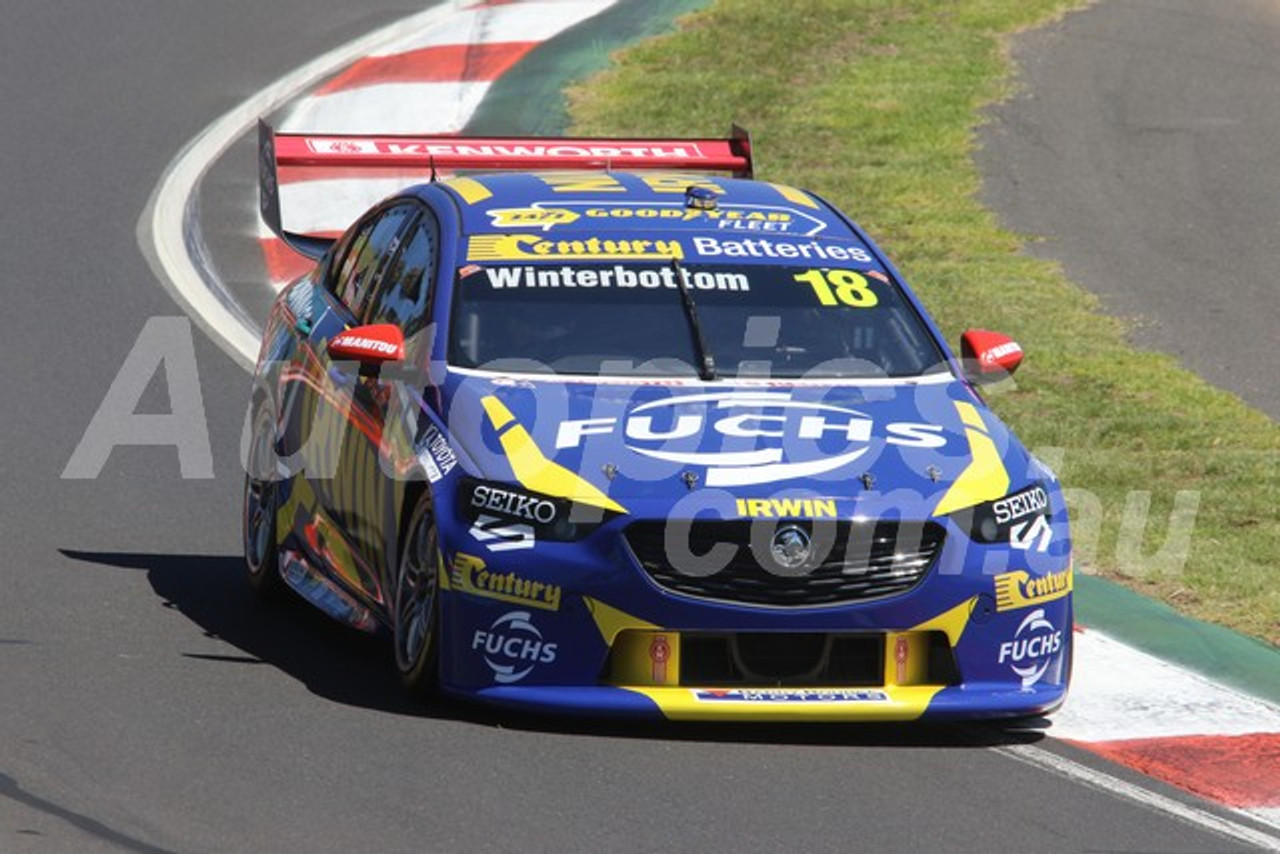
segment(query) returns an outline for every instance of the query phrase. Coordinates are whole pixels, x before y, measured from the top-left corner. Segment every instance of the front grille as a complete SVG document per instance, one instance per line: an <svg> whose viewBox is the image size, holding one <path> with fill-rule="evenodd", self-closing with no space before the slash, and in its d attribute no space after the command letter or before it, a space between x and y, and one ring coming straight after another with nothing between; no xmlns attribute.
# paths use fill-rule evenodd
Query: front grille
<svg viewBox="0 0 1280 854"><path fill-rule="evenodd" d="M905 592L918 584L936 561L945 537L944 528L933 522L821 520L739 520L697 519L690 521L637 521L627 527L624 535L638 563L656 584L670 591L696 597L733 602L787 607L814 606L869 600ZM814 547L814 559L798 568L786 568L774 559L770 549L776 530L791 525L806 533ZM705 574L712 562L724 564L719 570ZM734 554L725 563L725 543ZM668 533L673 551L668 551Z"/></svg>
<svg viewBox="0 0 1280 854"><path fill-rule="evenodd" d="M684 633L681 637L680 684L686 686L729 686L746 687L821 686L866 687L883 685L884 637L878 633L847 634L805 633Z"/></svg>

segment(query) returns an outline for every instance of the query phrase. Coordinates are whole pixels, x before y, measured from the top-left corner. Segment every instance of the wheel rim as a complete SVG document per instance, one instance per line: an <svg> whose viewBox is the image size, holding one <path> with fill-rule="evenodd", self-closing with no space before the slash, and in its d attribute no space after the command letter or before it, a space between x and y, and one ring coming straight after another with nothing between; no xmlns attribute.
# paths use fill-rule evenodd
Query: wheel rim
<svg viewBox="0 0 1280 854"><path fill-rule="evenodd" d="M403 552L397 580L395 636L397 663L401 671L410 671L418 665L430 639L438 577L438 572L434 554L434 530L429 512L421 512Z"/></svg>
<svg viewBox="0 0 1280 854"><path fill-rule="evenodd" d="M255 431L248 464L249 468L246 478L244 502L244 538L245 556L250 572L256 574L262 570L268 550L274 545L270 542L273 525L272 515L275 511L275 483L271 480L259 480L254 476L259 473L264 460L268 460L271 449L270 434L260 425Z"/></svg>

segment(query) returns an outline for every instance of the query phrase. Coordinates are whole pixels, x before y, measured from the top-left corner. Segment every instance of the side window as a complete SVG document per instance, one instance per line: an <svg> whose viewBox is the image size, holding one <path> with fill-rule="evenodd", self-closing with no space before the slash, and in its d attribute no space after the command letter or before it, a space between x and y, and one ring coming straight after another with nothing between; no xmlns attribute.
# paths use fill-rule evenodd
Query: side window
<svg viewBox="0 0 1280 854"><path fill-rule="evenodd" d="M438 240L434 219L428 214L424 214L399 252L383 272L378 296L375 300L368 323L394 323L400 326L407 339L426 325L430 293L437 254Z"/></svg>
<svg viewBox="0 0 1280 854"><path fill-rule="evenodd" d="M326 284L327 288L336 295L341 295L341 283L347 280L354 266L367 242L374 225L374 220L370 219L361 224L358 229L347 238L346 245L338 250L341 257L336 257L331 266Z"/></svg>
<svg viewBox="0 0 1280 854"><path fill-rule="evenodd" d="M394 252L399 245L399 237L416 213L417 205L403 204L386 209L363 224L351 241L333 284L333 291L355 316L360 316L367 297L375 281L378 270L388 255Z"/></svg>

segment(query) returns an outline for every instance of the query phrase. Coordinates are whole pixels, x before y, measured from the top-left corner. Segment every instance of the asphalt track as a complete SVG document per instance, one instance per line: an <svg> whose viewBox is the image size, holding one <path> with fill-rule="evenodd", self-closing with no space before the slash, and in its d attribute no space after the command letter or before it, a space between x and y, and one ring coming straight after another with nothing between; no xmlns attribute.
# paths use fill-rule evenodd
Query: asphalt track
<svg viewBox="0 0 1280 854"><path fill-rule="evenodd" d="M291 0L188 3L52 0L9 6L0 36L1 174L5 186L4 269L3 476L0 509L6 548L0 579L0 851L679 850L1218 851L1250 850L1237 842L1018 760L1003 746L1037 739L985 729L626 727L527 720L452 707L420 708L402 699L380 644L352 636L298 607L269 615L254 606L240 575L238 446L247 376L197 331L193 342L215 476L183 480L174 447L117 447L97 478L70 481L59 477L148 318L180 313L138 252L133 230L155 182L183 143L230 106L318 54L414 9L402 3ZM1039 746L1188 803L1190 799L1060 745ZM149 386L139 412L168 412L165 384Z"/></svg>
<svg viewBox="0 0 1280 854"><path fill-rule="evenodd" d="M1280 157L1280 6L1269 0L1112 0L1015 40L1015 58L1021 71L1022 94L992 111L993 121L984 129L979 160L986 178L986 200L1019 232L1047 239L1031 244L1033 253L1061 261L1070 278L1100 296L1109 312L1132 319L1137 344L1171 354L1212 383L1232 391L1273 418L1280 419Z"/></svg>

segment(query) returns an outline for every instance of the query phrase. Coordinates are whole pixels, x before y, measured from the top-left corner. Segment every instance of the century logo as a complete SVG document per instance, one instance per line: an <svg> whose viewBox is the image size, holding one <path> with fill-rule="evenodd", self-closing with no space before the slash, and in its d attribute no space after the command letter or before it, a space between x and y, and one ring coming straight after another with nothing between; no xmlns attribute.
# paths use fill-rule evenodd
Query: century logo
<svg viewBox="0 0 1280 854"><path fill-rule="evenodd" d="M1069 566L1064 570L1039 577L1032 577L1027 571L1018 570L998 575L993 579L998 611L1014 610L1063 598L1073 590L1072 568Z"/></svg>
<svg viewBox="0 0 1280 854"><path fill-rule="evenodd" d="M876 424L867 414L843 406L793 399L789 394L768 392L722 392L673 396L634 407L624 418L608 417L564 421L558 426L556 449L579 447L591 435L610 435L621 428L625 446L639 455L681 465L706 467L706 485L712 487L747 486L822 475L848 466L868 451ZM941 425L900 422L884 424L881 433L886 444L912 448L940 448L946 444Z"/></svg>
<svg viewBox="0 0 1280 854"><path fill-rule="evenodd" d="M583 237L578 239L548 240L538 235L518 234L480 234L469 237L467 257L472 261L528 261L655 260L668 261L685 257L679 240L661 239Z"/></svg>
<svg viewBox="0 0 1280 854"><path fill-rule="evenodd" d="M512 611L498 618L488 630L476 630L473 636L472 649L482 652L486 665L493 671L495 682L502 684L516 683L529 675L537 665L554 663L557 656L557 643L545 641L541 632L531 621L531 614L527 611Z"/></svg>
<svg viewBox="0 0 1280 854"><path fill-rule="evenodd" d="M1046 618L1044 609L1035 609L1024 618L1016 631L1012 640L1002 642L999 649L998 663L1009 665L1013 672L1019 677L1024 688L1036 684L1045 674L1062 645L1062 631L1058 629Z"/></svg>
<svg viewBox="0 0 1280 854"><path fill-rule="evenodd" d="M554 611L559 609L563 593L561 586L525 578L515 572L499 572L488 569L485 561L478 557L458 552L450 568L449 583L453 590L481 597L503 601L522 606Z"/></svg>

